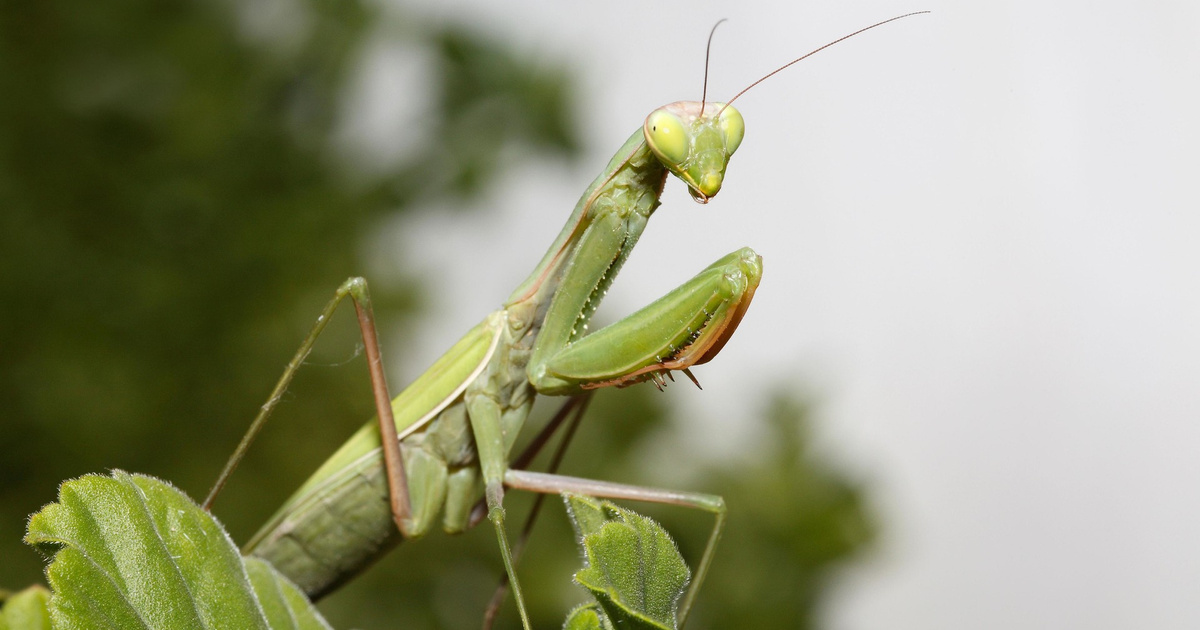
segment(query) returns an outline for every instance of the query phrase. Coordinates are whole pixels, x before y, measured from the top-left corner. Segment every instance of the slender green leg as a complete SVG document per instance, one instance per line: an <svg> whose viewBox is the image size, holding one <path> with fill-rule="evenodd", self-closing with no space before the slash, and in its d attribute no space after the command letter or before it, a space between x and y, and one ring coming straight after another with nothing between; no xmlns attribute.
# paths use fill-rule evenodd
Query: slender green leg
<svg viewBox="0 0 1200 630"><path fill-rule="evenodd" d="M503 505L504 488L503 481L507 466L506 447L501 425L501 411L500 406L484 382L488 379L480 378L467 388L465 399L485 487L485 497L488 508L488 517L495 529L506 573L510 580L515 601L525 630L531 630L522 592L516 574L505 525L505 509Z"/></svg>
<svg viewBox="0 0 1200 630"><path fill-rule="evenodd" d="M270 395L219 476L204 502L202 507L209 509L282 398L284 393L336 309L347 296L353 300L364 344L382 439L385 463L389 478L389 491L393 517L401 532L407 534L407 521L411 512L405 468L398 440L388 392L369 293L366 280L360 277L352 277L343 283L319 316L316 323L286 368Z"/></svg>
<svg viewBox="0 0 1200 630"><path fill-rule="evenodd" d="M501 549L501 553L506 572L509 577L509 582L512 586L513 595L522 621L522 625L525 630L531 630L531 626L524 602L523 594L518 582L515 578L515 566L504 523L505 512L503 507L498 506L489 510L489 518L494 524Z"/></svg>
<svg viewBox="0 0 1200 630"><path fill-rule="evenodd" d="M717 495L661 489L529 471L510 469L505 475L505 485L511 488L542 493L554 493L571 492L596 497L628 500L673 505L703 510L714 514L715 522L693 579L679 607L678 615L679 627L683 627L700 588L707 574L725 523L726 507L724 499Z"/></svg>
<svg viewBox="0 0 1200 630"><path fill-rule="evenodd" d="M573 397L564 403L552 419L513 463L511 467L521 469L526 468L565 421L569 420L566 431L546 468L549 473L556 472L591 400L591 393L580 396ZM513 558L514 566L518 564L535 522L544 503L545 494L539 493L534 501L520 535L513 547ZM485 611L483 629L490 630L508 592L509 579L506 573L501 579Z"/></svg>

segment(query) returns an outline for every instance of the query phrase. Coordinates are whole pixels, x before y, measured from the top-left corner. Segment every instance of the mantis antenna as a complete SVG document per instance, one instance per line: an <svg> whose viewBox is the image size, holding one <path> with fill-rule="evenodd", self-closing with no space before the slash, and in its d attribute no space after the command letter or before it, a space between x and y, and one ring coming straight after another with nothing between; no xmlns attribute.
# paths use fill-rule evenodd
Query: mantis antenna
<svg viewBox="0 0 1200 630"><path fill-rule="evenodd" d="M843 41L885 24L912 16L931 13L927 10L909 13L881 21L848 34L832 41L809 52L783 65L755 81L739 92L724 105L722 111L744 94L767 79L789 67L817 53Z"/></svg>
<svg viewBox="0 0 1200 630"><path fill-rule="evenodd" d="M704 68L704 76L702 92L702 96L700 112L703 114L706 100L708 76L709 70L709 63L712 41L716 30L723 22L727 21L727 18L723 18L717 21L710 31L706 47L705 63Z"/></svg>

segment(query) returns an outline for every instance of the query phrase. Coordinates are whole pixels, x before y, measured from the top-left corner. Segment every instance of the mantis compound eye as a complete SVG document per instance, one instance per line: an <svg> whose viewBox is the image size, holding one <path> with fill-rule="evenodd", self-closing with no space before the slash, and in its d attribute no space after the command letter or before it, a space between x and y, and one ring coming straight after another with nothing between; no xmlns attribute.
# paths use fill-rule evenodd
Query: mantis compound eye
<svg viewBox="0 0 1200 630"><path fill-rule="evenodd" d="M740 145L744 135L744 120L740 112L733 107L728 105L723 107L718 120L719 126L724 136L727 152L730 156L735 152Z"/></svg>
<svg viewBox="0 0 1200 630"><path fill-rule="evenodd" d="M652 151L666 164L677 166L683 163L689 155L689 141L683 122L676 116L660 108L649 115L644 126L644 132L648 143Z"/></svg>

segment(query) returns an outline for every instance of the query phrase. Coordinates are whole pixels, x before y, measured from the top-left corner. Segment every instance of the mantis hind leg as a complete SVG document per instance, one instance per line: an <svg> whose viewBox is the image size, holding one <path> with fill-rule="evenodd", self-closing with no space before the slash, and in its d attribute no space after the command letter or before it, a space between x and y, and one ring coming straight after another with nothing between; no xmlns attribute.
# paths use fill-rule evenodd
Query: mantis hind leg
<svg viewBox="0 0 1200 630"><path fill-rule="evenodd" d="M360 277L351 277L339 287L318 318L316 323L285 369L279 380L214 484L203 504L204 509L209 509L228 480L269 418L338 306L348 297L354 302L358 322L363 340L380 428L393 518L401 532L407 536L411 511L406 472L399 444L378 341L373 310L366 280Z"/></svg>
<svg viewBox="0 0 1200 630"><path fill-rule="evenodd" d="M700 588L707 574L723 529L726 517L726 506L723 497L716 495L661 489L529 471L510 469L505 476L505 485L511 488L547 494L568 492L602 498L619 499L673 505L706 511L714 515L714 524L693 578L684 597L680 602L677 615L678 627L683 627Z"/></svg>

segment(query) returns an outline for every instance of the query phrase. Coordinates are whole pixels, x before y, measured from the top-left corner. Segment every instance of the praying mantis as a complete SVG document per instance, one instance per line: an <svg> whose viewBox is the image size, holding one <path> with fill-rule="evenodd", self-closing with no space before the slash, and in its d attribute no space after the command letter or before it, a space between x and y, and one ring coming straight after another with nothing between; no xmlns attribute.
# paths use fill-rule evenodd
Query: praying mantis
<svg viewBox="0 0 1200 630"><path fill-rule="evenodd" d="M582 196L554 242L524 282L394 399L388 393L366 280L352 277L338 288L225 467L203 505L208 509L261 429L337 307L348 297L353 301L363 339L377 413L304 483L243 549L265 559L315 599L345 583L401 540L419 538L438 524L449 533L461 532L485 518L493 524L509 584L524 628L531 628L506 527L504 496L508 488L549 494L568 492L599 497L672 504L711 512L715 521L694 576L678 606L678 626L683 625L712 562L727 514L723 498L715 495L658 489L523 470L524 455L510 465L510 453L538 395L571 397L547 432L569 414L582 415L590 391L650 381L661 387L677 370L695 381L689 369L712 360L729 340L744 317L762 277L762 258L750 248L735 250L644 308L592 333L588 330L591 317L657 208L669 174L683 181L694 201L705 204L720 192L728 162L743 140L745 120L731 103L760 82L823 49L868 30L916 14L911 12L855 31L778 68L724 102L695 102L681 101L655 109L622 146Z"/></svg>

